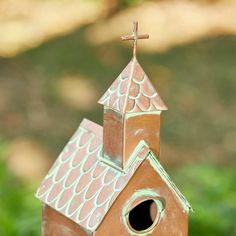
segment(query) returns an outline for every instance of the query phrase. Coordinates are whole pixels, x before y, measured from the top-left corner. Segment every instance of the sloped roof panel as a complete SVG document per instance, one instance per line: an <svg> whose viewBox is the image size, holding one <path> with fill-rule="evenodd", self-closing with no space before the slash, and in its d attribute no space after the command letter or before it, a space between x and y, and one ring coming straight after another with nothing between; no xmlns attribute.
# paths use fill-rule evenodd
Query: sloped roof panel
<svg viewBox="0 0 236 236"><path fill-rule="evenodd" d="M130 62L113 83L110 87L101 98L98 102L99 103L122 113L145 112L160 111L168 109L162 100L160 96L154 87L137 60L134 57Z"/></svg>
<svg viewBox="0 0 236 236"><path fill-rule="evenodd" d="M64 149L58 158L41 184L35 196L46 204L86 229L93 232L99 225L108 211L112 204L127 184L147 154L148 150L140 150L132 165L125 173L115 169L106 164L101 161L102 155L102 128L96 124L87 120L84 120Z"/></svg>

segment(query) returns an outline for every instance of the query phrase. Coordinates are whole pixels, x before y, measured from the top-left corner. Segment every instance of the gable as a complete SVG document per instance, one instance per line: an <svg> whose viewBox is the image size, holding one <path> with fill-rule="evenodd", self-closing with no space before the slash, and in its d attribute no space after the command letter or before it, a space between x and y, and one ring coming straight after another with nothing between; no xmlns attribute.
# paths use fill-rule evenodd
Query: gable
<svg viewBox="0 0 236 236"><path fill-rule="evenodd" d="M95 236L103 236L105 231L107 235L121 235L125 236L132 235L153 235L179 235L188 236L188 214L184 211L181 203L172 190L161 177L151 164L151 160L147 157L141 164L134 174L129 183L123 190L111 207L108 214L104 217L103 221L96 231ZM157 198L163 200L164 211L160 214L160 218L154 227L144 233L145 232L136 232L132 231L127 222L128 215L131 209L139 203L148 199L154 199Z"/></svg>

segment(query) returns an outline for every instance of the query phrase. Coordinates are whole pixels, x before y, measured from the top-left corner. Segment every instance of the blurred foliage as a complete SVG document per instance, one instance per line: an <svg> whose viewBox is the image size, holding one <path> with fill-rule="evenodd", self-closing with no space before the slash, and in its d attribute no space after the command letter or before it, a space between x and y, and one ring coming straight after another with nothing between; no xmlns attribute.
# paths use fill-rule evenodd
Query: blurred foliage
<svg viewBox="0 0 236 236"><path fill-rule="evenodd" d="M236 215L236 206L235 202L236 196L236 187L234 181L236 177L235 169L236 165L235 164L230 167L220 167L210 163L205 163L200 165L185 166L184 168L180 168L174 171L173 176L178 185L182 186L183 191L192 205L195 211L194 213L190 213L190 218L189 235L194 236L204 235L211 236L221 236L236 235L236 227L235 223Z"/></svg>
<svg viewBox="0 0 236 236"><path fill-rule="evenodd" d="M4 160L8 147L7 143L0 141L0 199L0 236L28 236L39 235L40 223L40 212L41 204L37 201L35 201L34 194L34 188L27 185L23 183L11 173L9 172Z"/></svg>
<svg viewBox="0 0 236 236"><path fill-rule="evenodd" d="M131 6L135 6L140 4L144 2L146 0L123 0L119 1L119 3L122 8L126 8Z"/></svg>

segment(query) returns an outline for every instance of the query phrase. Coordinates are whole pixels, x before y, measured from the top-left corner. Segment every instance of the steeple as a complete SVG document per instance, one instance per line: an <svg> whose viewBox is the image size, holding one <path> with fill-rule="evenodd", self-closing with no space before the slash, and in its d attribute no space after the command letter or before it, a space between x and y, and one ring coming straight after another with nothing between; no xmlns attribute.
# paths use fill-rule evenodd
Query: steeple
<svg viewBox="0 0 236 236"><path fill-rule="evenodd" d="M160 115L162 111L168 109L144 71L136 59L137 45L137 40L150 37L146 34L138 35L138 23L134 22L133 34L121 37L124 40L133 40L133 58L105 93L99 100L98 103L104 105L104 109L103 150L104 159L111 161L120 168L124 169L129 164L130 156L138 143L143 140L148 144L157 157L159 156L159 144L160 122Z"/></svg>
<svg viewBox="0 0 236 236"><path fill-rule="evenodd" d="M141 112L145 112L160 111L167 110L166 106L155 89L153 85L147 76L135 57L134 56L126 67L105 93L99 100L98 103L115 110L123 114L128 113Z"/></svg>

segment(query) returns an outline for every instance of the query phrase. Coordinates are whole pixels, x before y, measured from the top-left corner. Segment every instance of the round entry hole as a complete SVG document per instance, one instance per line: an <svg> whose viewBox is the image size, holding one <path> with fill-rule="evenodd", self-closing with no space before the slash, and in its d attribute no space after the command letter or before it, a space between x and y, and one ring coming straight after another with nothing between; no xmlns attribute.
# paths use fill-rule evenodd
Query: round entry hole
<svg viewBox="0 0 236 236"><path fill-rule="evenodd" d="M154 223L157 217L158 213L158 209L156 204L154 200L147 200L140 203L132 209L129 213L128 219L130 227L136 231L141 231L148 230Z"/></svg>

